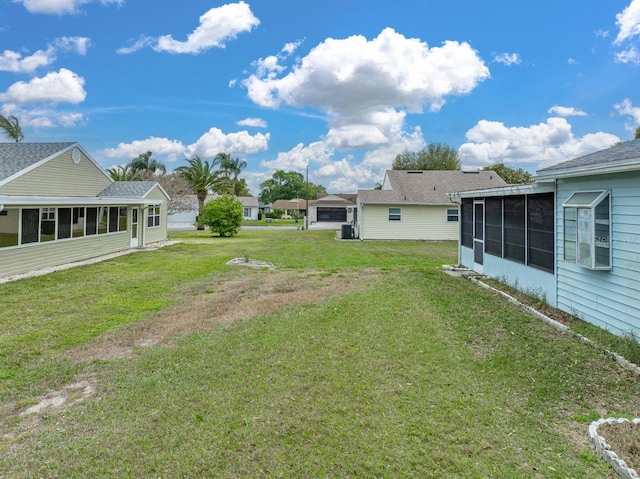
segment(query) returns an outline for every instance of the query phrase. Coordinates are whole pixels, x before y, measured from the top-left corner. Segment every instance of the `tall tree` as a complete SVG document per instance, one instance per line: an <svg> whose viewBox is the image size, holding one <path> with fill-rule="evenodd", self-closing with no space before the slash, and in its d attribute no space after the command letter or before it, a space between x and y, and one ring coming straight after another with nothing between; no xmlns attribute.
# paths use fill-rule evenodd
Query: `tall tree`
<svg viewBox="0 0 640 479"><path fill-rule="evenodd" d="M292 199L296 197L307 199L315 199L320 194L326 193L325 186L309 183L307 196L307 184L302 174L294 171L290 172L286 172L283 170L277 170L270 179L265 180L260 186L261 190L260 197L261 201L268 203L272 203L279 199Z"/></svg>
<svg viewBox="0 0 640 479"><path fill-rule="evenodd" d="M206 198L210 191L223 191L227 186L228 179L221 170L213 170L218 161L213 159L211 165L207 160L203 161L197 154L194 158L187 160L189 166L182 166L174 170L187 181L191 190L195 193L198 200L198 211L199 217L201 216ZM204 226L198 221L198 230L203 230Z"/></svg>
<svg viewBox="0 0 640 479"><path fill-rule="evenodd" d="M165 175L166 171L166 166L154 158L152 158L153 153L150 151L148 151L142 154L141 154L130 162L129 164L134 173L135 174L149 172L153 173L160 172Z"/></svg>
<svg viewBox="0 0 640 479"><path fill-rule="evenodd" d="M6 117L4 115L0 115L0 128L7 138L19 143L23 140L24 136L21 129L18 118L13 115Z"/></svg>
<svg viewBox="0 0 640 479"><path fill-rule="evenodd" d="M440 143L429 143L427 147L417 152L405 152L396 156L392 166L393 170L461 170L461 164L457 151L448 145Z"/></svg>
<svg viewBox="0 0 640 479"><path fill-rule="evenodd" d="M247 167L247 162L238 158L232 158L230 154L224 153L220 153L215 157L219 160L220 168L230 180L230 193L233 195L237 195L236 186L239 174Z"/></svg>
<svg viewBox="0 0 640 479"><path fill-rule="evenodd" d="M635 137L633 138L637 139L640 139L640 126L638 126L635 131Z"/></svg>
<svg viewBox="0 0 640 479"><path fill-rule="evenodd" d="M235 189L235 196L242 197L252 196L246 181L247 180L243 178L239 178L236 184Z"/></svg>
<svg viewBox="0 0 640 479"><path fill-rule="evenodd" d="M533 182L532 175L521 168L515 169L511 167L507 166L501 163L490 166L484 167L483 170L488 170L495 171L503 180L509 184L527 184Z"/></svg>

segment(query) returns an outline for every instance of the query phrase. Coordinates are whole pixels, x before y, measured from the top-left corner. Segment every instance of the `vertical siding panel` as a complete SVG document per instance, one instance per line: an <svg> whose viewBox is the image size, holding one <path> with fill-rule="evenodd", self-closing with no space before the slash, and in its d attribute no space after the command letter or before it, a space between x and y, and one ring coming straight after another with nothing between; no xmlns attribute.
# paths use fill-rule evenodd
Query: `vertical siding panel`
<svg viewBox="0 0 640 479"><path fill-rule="evenodd" d="M622 174L604 175L582 178L558 180L557 209L557 245L558 307L585 320L618 334L633 333L640 337L640 214L640 193L637 188L640 177L640 172ZM586 190L606 190L611 190L611 229L612 267L611 271L593 271L563 260L563 216L562 205L575 191Z"/></svg>

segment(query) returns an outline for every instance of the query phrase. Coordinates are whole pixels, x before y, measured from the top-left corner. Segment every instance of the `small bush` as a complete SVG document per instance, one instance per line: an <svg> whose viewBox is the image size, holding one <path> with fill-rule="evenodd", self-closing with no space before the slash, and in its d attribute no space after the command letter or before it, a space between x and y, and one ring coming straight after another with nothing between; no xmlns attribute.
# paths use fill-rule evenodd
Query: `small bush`
<svg viewBox="0 0 640 479"><path fill-rule="evenodd" d="M205 204L201 217L201 224L209 227L212 233L217 233L223 237L236 235L241 225L243 217L243 208L241 202L231 195L223 195Z"/></svg>

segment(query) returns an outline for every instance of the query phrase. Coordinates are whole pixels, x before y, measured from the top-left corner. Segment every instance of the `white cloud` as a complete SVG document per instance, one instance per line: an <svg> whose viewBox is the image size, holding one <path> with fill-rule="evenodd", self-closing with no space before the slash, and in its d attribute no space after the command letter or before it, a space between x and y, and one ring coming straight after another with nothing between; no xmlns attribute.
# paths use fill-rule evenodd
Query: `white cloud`
<svg viewBox="0 0 640 479"><path fill-rule="evenodd" d="M15 83L8 88L6 92L0 94L0 101L19 104L45 102L54 104L61 103L79 103L85 100L86 94L84 88L85 80L72 71L63 68L56 72L52 72L40 78L35 78L26 83L22 81Z"/></svg>
<svg viewBox="0 0 640 479"><path fill-rule="evenodd" d="M56 39L48 46L46 50L38 50L32 54L25 56L21 53L16 51L6 50L0 54L0 71L4 71L18 73L31 73L38 68L52 64L57 58L58 51L70 51L84 56L90 44L90 39L85 37L62 37Z"/></svg>
<svg viewBox="0 0 640 479"><path fill-rule="evenodd" d="M627 49L616 53L615 57L617 61L621 63L636 64L640 64L640 52L634 47L636 46L632 46Z"/></svg>
<svg viewBox="0 0 640 479"><path fill-rule="evenodd" d="M624 41L632 38L640 34L640 0L632 0L630 4L620 13L616 15L616 23L619 27L619 31L614 43L619 45Z"/></svg>
<svg viewBox="0 0 640 479"><path fill-rule="evenodd" d="M259 133L251 136L247 131L243 131L225 134L220 129L213 127L199 138L196 142L187 147L188 156L197 155L204 158L212 158L221 153L227 153L233 156L238 156L243 157L247 155L267 150L270 137L269 133L265 134Z"/></svg>
<svg viewBox="0 0 640 479"><path fill-rule="evenodd" d="M152 151L155 156L166 156L166 161L174 161L179 157L184 155L186 151L186 147L179 141L166 138L151 137L144 140L136 140L130 143L119 143L117 147L103 150L102 153L109 158L128 158L132 159L148 151Z"/></svg>
<svg viewBox="0 0 640 479"><path fill-rule="evenodd" d="M640 125L640 107L634 107L628 97L621 102L614 105L614 107L620 115L625 116L631 116L633 119L635 125Z"/></svg>
<svg viewBox="0 0 640 479"><path fill-rule="evenodd" d="M0 71L4 71L18 73L31 73L40 67L49 65L54 62L56 58L54 49L50 47L46 50L39 50L30 55L23 57L21 53L9 50L5 50L0 56Z"/></svg>
<svg viewBox="0 0 640 479"><path fill-rule="evenodd" d="M497 163L506 163L530 164L536 169L580 156L609 147L620 140L617 136L602 132L576 137L572 133L570 125L565 118L550 117L546 122L526 127L507 127L501 122L482 120L467 132L466 136L469 141L459 147L459 154L464 168L480 168Z"/></svg>
<svg viewBox="0 0 640 479"><path fill-rule="evenodd" d="M263 128L267 128L267 122L264 120L260 118L247 118L236 122L237 125L242 126L254 127Z"/></svg>
<svg viewBox="0 0 640 479"><path fill-rule="evenodd" d="M280 152L275 160L266 160L261 162L261 166L268 169L268 171L273 172L277 170L292 171L297 171L301 172L306 170L307 165L314 163L316 164L327 165L331 163L335 151L325 143L320 141L312 143L307 146L300 143L287 152Z"/></svg>
<svg viewBox="0 0 640 479"><path fill-rule="evenodd" d="M35 13L61 15L68 14L76 14L80 12L80 7L85 4L92 2L94 0L13 0L17 3L22 3L29 12ZM124 0L99 0L102 5L115 4L119 6L124 4Z"/></svg>
<svg viewBox="0 0 640 479"><path fill-rule="evenodd" d="M596 31L595 32L596 37L602 38L606 38L609 37L610 33L608 30L604 30L600 29Z"/></svg>
<svg viewBox="0 0 640 479"><path fill-rule="evenodd" d="M577 65L579 63L576 59L572 58L570 58L567 60L567 64L572 65Z"/></svg>
<svg viewBox="0 0 640 479"><path fill-rule="evenodd" d="M91 40L87 37L69 37L66 36L55 39L52 45L62 51L67 51L72 52L78 54L82 56L86 55L89 46L91 46Z"/></svg>
<svg viewBox="0 0 640 479"><path fill-rule="evenodd" d="M556 105L548 109L548 113L556 115L561 117L580 116L587 116L587 113L581 110L577 109L573 107L567 107Z"/></svg>
<svg viewBox="0 0 640 479"><path fill-rule="evenodd" d="M294 66L293 70L283 76L284 69L278 56L260 60L254 64L255 72L242 82L247 89L250 99L261 106L275 108L283 104L301 108L314 108L329 115L331 129L326 138L339 148L361 148L393 141L401 130L406 112L421 113L426 108L437 112L445 103L447 97L468 94L482 81L489 77L489 71L482 60L469 44L449 41L438 47L431 48L419 39L407 38L388 27L371 41L359 35L343 39L328 39L316 46Z"/></svg>
<svg viewBox="0 0 640 479"><path fill-rule="evenodd" d="M508 66L515 65L521 63L521 56L517 53L508 53L497 53L493 55L493 59L495 62L503 64Z"/></svg>
<svg viewBox="0 0 640 479"><path fill-rule="evenodd" d="M241 2L228 4L213 8L199 17L200 24L193 32L188 35L186 41L175 40L171 34L155 38L144 36L135 42L132 46L120 48L117 53L124 54L131 53L148 46L159 52L166 52L178 54L198 54L215 47L224 48L227 41L235 39L238 34L250 31L260 23L259 19L253 14L248 4Z"/></svg>
<svg viewBox="0 0 640 479"><path fill-rule="evenodd" d="M14 115L20 118L20 122L22 127L47 128L61 127L68 128L86 123L86 119L81 112L67 112L45 108L28 108L30 109L21 108L14 104L3 104L1 111L4 116Z"/></svg>

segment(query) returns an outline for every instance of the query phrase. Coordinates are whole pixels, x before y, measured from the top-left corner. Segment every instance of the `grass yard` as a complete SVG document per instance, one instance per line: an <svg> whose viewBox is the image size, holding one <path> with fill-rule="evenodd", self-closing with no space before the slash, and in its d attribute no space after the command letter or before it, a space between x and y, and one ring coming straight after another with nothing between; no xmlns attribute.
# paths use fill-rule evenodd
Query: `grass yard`
<svg viewBox="0 0 640 479"><path fill-rule="evenodd" d="M0 286L4 302L0 318L0 478L220 477L345 478L399 477L512 478L616 478L612 468L596 455L588 440L588 423L596 417L640 415L640 381L594 349L559 333L488 291L442 272L441 265L455 263L455 243L334 241L334 231L243 231L235 238L212 238L208 232L185 231L171 234L184 243ZM259 270L224 264L236 256L275 263L274 270Z"/></svg>

